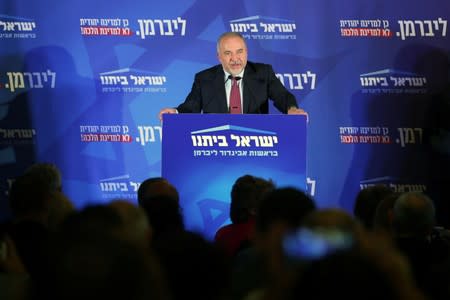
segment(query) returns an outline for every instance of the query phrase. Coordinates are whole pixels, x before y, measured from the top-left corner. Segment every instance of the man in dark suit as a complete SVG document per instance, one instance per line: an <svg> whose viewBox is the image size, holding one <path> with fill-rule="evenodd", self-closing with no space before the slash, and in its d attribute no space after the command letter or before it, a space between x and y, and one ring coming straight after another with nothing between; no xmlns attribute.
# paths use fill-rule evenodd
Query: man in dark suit
<svg viewBox="0 0 450 300"><path fill-rule="evenodd" d="M227 32L220 36L217 43L217 52L218 58L221 64L202 71L196 74L192 89L185 101L176 108L163 108L159 114L160 120L163 113L229 113L231 88L232 80L237 79L241 101L240 113L253 114L267 114L269 109L267 104L269 99L273 100L276 108L281 112L287 114L302 114L306 115L306 112L298 107L295 96L287 90L276 76L271 65L251 62L247 62L247 47L244 38L239 33L231 32Z"/></svg>

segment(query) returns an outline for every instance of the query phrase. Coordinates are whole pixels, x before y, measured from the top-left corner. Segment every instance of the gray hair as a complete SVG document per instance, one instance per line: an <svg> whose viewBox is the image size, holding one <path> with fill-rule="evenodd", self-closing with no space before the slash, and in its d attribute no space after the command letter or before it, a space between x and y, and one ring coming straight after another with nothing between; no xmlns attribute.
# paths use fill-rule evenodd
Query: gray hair
<svg viewBox="0 0 450 300"><path fill-rule="evenodd" d="M393 227L396 234L407 236L423 237L427 236L435 225L435 208L432 200L425 194L418 192L408 192L400 195L398 199L395 202L393 209Z"/></svg>
<svg viewBox="0 0 450 300"><path fill-rule="evenodd" d="M236 37L242 39L245 45L245 39L240 33L236 32L226 32L222 34L221 34L218 39L217 42L217 53L220 53L220 45L223 39L229 37Z"/></svg>

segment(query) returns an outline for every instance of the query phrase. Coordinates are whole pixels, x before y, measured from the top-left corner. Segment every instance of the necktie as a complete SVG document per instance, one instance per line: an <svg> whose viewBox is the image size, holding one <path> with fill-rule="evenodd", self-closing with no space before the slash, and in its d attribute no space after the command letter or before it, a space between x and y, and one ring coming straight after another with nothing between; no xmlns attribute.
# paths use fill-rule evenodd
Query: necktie
<svg viewBox="0 0 450 300"><path fill-rule="evenodd" d="M242 79L239 77L234 77L233 76L232 81L230 96L230 113L233 114L240 114L242 113L241 104L241 98L238 84L238 80Z"/></svg>

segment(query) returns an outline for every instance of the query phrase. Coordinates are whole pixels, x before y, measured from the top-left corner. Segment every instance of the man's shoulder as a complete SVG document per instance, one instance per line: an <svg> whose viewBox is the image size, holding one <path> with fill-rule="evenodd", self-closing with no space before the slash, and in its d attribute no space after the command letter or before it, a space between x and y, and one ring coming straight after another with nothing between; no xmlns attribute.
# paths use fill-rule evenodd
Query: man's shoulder
<svg viewBox="0 0 450 300"><path fill-rule="evenodd" d="M247 73L251 72L255 73L259 73L263 72L266 73L271 71L272 70L273 70L272 66L269 64L259 62L255 62L249 61L247 63L246 69Z"/></svg>
<svg viewBox="0 0 450 300"><path fill-rule="evenodd" d="M222 68L223 67L219 64L217 65L216 65L206 69L204 69L196 73L196 77L205 78L206 76L206 78L214 76L218 76L216 75L219 74Z"/></svg>
<svg viewBox="0 0 450 300"><path fill-rule="evenodd" d="M254 68L270 68L272 67L271 64L259 62L248 61L247 64L247 66Z"/></svg>

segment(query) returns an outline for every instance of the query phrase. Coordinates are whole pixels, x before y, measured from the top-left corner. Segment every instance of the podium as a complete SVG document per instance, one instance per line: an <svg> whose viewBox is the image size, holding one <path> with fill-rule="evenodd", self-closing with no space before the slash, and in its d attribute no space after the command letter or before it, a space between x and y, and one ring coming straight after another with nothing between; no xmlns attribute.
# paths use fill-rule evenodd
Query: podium
<svg viewBox="0 0 450 300"><path fill-rule="evenodd" d="M236 179L247 174L273 180L277 187L293 186L306 191L306 117L302 115L214 114L164 114L162 126L162 143L161 164L162 176L171 182L178 190L186 229L201 233L207 240L212 240L216 231L223 225L230 223L229 216L230 194L232 186Z"/></svg>

